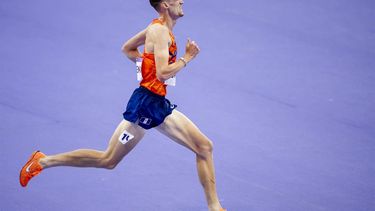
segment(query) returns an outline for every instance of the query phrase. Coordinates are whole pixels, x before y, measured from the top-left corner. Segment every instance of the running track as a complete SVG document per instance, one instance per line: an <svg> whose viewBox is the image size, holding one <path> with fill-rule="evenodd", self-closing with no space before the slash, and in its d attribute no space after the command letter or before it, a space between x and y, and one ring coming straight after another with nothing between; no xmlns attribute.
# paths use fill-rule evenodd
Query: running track
<svg viewBox="0 0 375 211"><path fill-rule="evenodd" d="M327 0L303 1L291 0L209 1L185 0L186 16L178 22L175 31L181 57L187 36L196 40L202 49L201 54L177 76L177 87L169 87L168 97L214 141L218 191L223 205L230 211L375 211L375 2L368 0ZM137 85L134 65L123 56L120 50L122 43L147 25L156 14L146 1L102 1L96 0L68 1L0 1L0 120L0 166L0 211L51 210L202 211L206 210L204 196L197 177L194 154L151 129L144 139L115 170L65 168L56 168L45 171L30 183L26 190L18 185L18 171L33 150L40 149L48 155L80 148L104 149L111 134L121 119L121 114L130 95Z"/></svg>

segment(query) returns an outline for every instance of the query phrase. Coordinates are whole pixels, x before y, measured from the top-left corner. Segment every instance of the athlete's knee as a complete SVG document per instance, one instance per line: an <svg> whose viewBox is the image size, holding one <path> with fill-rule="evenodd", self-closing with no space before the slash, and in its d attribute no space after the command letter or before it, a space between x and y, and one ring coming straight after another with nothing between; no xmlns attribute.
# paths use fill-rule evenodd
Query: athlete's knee
<svg viewBox="0 0 375 211"><path fill-rule="evenodd" d="M118 161L109 155L107 155L105 154L102 158L100 162L100 167L103 168L111 170L115 168L117 166L118 162Z"/></svg>
<svg viewBox="0 0 375 211"><path fill-rule="evenodd" d="M198 145L197 148L197 155L203 158L206 158L212 156L213 148L213 142L210 140L208 139Z"/></svg>
<svg viewBox="0 0 375 211"><path fill-rule="evenodd" d="M102 168L109 169L107 170L111 170L113 169L117 166L118 162L114 160L109 158L110 159L104 159L102 162Z"/></svg>
<svg viewBox="0 0 375 211"><path fill-rule="evenodd" d="M115 169L115 168L117 165L117 163L110 163L108 164L107 164L105 168L109 170L111 170Z"/></svg>

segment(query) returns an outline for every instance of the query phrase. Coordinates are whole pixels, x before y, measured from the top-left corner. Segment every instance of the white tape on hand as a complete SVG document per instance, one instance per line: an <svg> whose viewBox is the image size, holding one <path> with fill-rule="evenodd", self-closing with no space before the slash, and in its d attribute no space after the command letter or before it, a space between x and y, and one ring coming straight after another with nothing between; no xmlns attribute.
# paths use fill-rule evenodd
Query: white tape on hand
<svg viewBox="0 0 375 211"><path fill-rule="evenodd" d="M127 131L125 130L124 130L119 137L118 141L119 140L122 144L125 144L134 138L134 135L133 135Z"/></svg>

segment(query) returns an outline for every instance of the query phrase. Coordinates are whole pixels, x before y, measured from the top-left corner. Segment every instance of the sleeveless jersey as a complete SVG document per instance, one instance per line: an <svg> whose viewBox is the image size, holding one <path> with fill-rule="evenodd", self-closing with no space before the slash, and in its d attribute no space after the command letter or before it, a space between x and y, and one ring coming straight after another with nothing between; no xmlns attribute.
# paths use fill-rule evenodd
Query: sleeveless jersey
<svg viewBox="0 0 375 211"><path fill-rule="evenodd" d="M156 67L154 55L153 53L147 53L143 52L142 70L141 68L143 80L140 82L140 86L144 87L154 93L161 96L165 96L166 94L166 85L157 78L156 73ZM177 47L174 36L169 30L169 35L171 39L171 44L169 48L169 56L168 63L171 64L175 62L176 61L177 51ZM163 25L163 23L158 19L154 19L151 24L156 24L158 23Z"/></svg>

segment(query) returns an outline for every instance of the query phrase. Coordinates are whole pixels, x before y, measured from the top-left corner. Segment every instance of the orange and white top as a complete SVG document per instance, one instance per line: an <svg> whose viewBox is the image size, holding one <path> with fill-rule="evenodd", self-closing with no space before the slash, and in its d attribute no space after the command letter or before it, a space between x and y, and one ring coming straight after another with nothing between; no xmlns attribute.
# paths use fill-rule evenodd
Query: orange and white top
<svg viewBox="0 0 375 211"><path fill-rule="evenodd" d="M142 73L142 81L140 82L140 86L147 88L149 90L154 93L163 96L167 95L166 94L166 89L167 85L159 80L158 79L156 75L156 67L154 55L153 53L143 53L143 58L141 71ZM176 44L174 35L170 31L169 34L172 42L170 46L169 47L169 56L168 63L171 64L175 62L176 61L177 51L177 46ZM154 19L151 24L164 24L158 19Z"/></svg>

